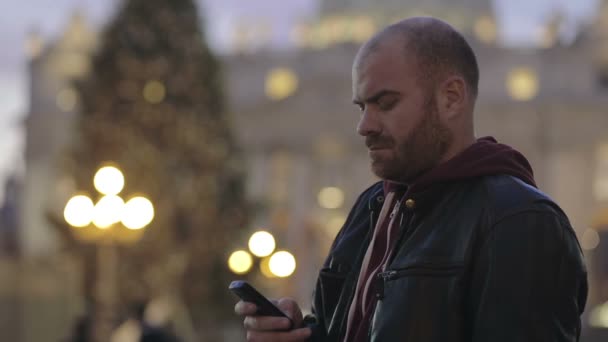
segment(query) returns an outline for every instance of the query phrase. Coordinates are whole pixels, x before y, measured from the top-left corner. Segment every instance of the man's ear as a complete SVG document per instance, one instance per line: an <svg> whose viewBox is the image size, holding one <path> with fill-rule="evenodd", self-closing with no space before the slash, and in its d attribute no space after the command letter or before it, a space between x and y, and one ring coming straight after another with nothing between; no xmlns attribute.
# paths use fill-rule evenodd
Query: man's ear
<svg viewBox="0 0 608 342"><path fill-rule="evenodd" d="M467 85L463 77L456 75L452 75L443 81L438 88L437 100L437 104L440 115L448 121L463 112L468 103L469 94Z"/></svg>

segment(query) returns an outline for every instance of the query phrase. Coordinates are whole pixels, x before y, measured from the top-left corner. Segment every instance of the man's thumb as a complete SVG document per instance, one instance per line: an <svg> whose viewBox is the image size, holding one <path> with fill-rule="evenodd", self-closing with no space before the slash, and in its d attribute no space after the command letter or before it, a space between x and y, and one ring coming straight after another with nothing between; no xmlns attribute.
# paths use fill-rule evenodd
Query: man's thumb
<svg viewBox="0 0 608 342"><path fill-rule="evenodd" d="M292 319L295 327L299 327L301 324L303 319L301 310L298 305L296 301L290 298L281 298L278 302L278 306L282 311L286 313L286 315Z"/></svg>

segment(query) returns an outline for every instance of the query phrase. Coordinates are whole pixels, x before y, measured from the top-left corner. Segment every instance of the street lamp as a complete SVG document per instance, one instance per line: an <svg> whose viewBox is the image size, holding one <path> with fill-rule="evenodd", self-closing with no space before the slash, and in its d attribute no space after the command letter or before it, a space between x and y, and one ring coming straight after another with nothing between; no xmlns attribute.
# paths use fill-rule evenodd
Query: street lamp
<svg viewBox="0 0 608 342"><path fill-rule="evenodd" d="M286 251L278 251L272 255L269 261L269 266L270 270L275 276L283 278L288 277L295 271L296 267L296 261L294 256L290 253Z"/></svg>
<svg viewBox="0 0 608 342"><path fill-rule="evenodd" d="M234 251L230 256L228 260L228 266L233 273L240 275L248 273L252 268L254 261L253 255L260 258L259 263L261 273L268 278L272 278L276 277L285 278L293 274L296 268L296 261L294 256L289 252L284 250L275 252L276 244L274 237L271 233L262 230L252 234L248 242L249 251L241 250Z"/></svg>
<svg viewBox="0 0 608 342"><path fill-rule="evenodd" d="M96 309L93 330L93 340L97 342L104 342L109 341L112 332L117 294L117 272L118 258L115 244L135 242L142 237L144 228L151 223L154 217L154 208L150 200L142 196L134 196L126 202L118 195L124 189L124 175L116 166L104 166L97 171L93 179L94 187L102 195L96 203L88 196L81 194L73 196L66 204L64 211L64 219L70 225L75 236L79 239L95 243L97 247L97 279L95 293L99 305Z"/></svg>
<svg viewBox="0 0 608 342"><path fill-rule="evenodd" d="M263 231L260 231L253 233L249 240L248 246L251 252L256 256L261 257L265 257L270 255L274 250L276 246L275 240L273 236L269 232Z"/></svg>
<svg viewBox="0 0 608 342"><path fill-rule="evenodd" d="M67 203L64 210L64 217L67 223L71 226L77 228L88 226L91 222L93 214L94 208L94 204L92 200L87 196L82 195L78 195L71 198Z"/></svg>
<svg viewBox="0 0 608 342"><path fill-rule="evenodd" d="M253 259L249 253L243 250L238 250L233 252L230 257L228 261L229 266L232 271L236 274L244 274L248 272L251 268L253 264Z"/></svg>
<svg viewBox="0 0 608 342"><path fill-rule="evenodd" d="M94 177L94 185L97 190L104 195L116 195L120 193L124 187L124 176L121 171L117 168L113 166L106 166L99 169L96 173Z"/></svg>

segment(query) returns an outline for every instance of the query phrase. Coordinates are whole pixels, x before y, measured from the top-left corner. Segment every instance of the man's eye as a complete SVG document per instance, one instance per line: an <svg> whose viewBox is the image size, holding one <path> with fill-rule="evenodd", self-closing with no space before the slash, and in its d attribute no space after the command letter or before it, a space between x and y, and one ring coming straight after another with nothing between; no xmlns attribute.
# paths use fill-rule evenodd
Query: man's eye
<svg viewBox="0 0 608 342"><path fill-rule="evenodd" d="M385 100L382 100L378 102L378 107L382 110L384 111L392 109L395 105L397 101L394 99L389 99Z"/></svg>
<svg viewBox="0 0 608 342"><path fill-rule="evenodd" d="M357 104L356 105L360 111L364 111L365 110L365 106L363 104L359 103Z"/></svg>

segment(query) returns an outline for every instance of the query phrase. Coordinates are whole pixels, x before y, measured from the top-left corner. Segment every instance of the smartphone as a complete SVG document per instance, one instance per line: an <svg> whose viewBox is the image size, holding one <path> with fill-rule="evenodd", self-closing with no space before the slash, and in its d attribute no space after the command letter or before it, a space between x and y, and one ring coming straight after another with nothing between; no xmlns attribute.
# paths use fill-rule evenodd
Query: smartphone
<svg viewBox="0 0 608 342"><path fill-rule="evenodd" d="M290 318L264 296L258 292L255 288L245 281L236 280L238 281L232 281L228 289L244 301L254 303L258 309L255 316L266 316L283 317L288 318L293 326L293 322Z"/></svg>

